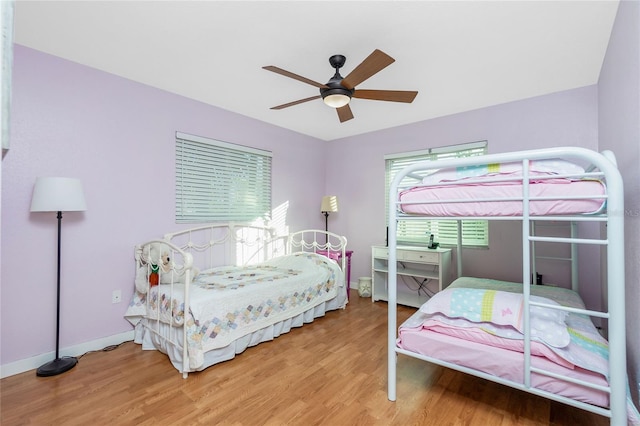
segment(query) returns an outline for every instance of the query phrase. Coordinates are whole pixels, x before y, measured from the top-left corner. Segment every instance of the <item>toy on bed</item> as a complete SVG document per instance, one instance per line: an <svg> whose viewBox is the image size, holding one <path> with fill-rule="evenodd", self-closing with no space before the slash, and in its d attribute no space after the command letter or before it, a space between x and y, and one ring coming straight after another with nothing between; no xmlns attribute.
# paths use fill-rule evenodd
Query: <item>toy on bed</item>
<svg viewBox="0 0 640 426"><path fill-rule="evenodd" d="M140 248L139 259L139 263L136 274L135 285L137 291L145 295L149 288L161 284L166 284L179 283L184 284L185 280L184 266L177 266L172 260L172 250L167 244L159 242L153 242ZM197 276L199 272L197 268L192 268L192 277Z"/></svg>

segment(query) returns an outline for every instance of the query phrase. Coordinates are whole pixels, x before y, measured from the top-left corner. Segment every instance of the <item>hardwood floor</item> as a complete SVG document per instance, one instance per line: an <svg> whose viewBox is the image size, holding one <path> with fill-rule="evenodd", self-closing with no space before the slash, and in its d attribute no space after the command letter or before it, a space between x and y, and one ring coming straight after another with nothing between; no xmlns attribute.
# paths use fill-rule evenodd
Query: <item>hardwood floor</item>
<svg viewBox="0 0 640 426"><path fill-rule="evenodd" d="M356 291L352 291L351 302L346 310L330 312L324 317L274 340L249 349L232 360L191 375L185 381L164 355L155 351L142 351L138 345L128 342L111 351L102 351L83 355L75 368L59 376L40 378L32 371L0 380L0 422L3 426L26 425L263 425L590 425L608 425L607 418L487 381L403 356L399 358L397 402L387 401L386 389L386 304L359 298ZM399 322L405 319L415 310L408 308L399 308Z"/></svg>

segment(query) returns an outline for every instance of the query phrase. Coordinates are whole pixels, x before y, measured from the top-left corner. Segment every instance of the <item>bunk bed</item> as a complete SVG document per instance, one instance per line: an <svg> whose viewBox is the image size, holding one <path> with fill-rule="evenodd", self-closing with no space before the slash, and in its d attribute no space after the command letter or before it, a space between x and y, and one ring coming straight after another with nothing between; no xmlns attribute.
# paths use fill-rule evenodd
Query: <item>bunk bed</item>
<svg viewBox="0 0 640 426"><path fill-rule="evenodd" d="M622 180L611 152L599 153L579 147L561 147L420 163L407 167L395 176L389 192L388 351L388 399L395 402L398 354L414 357L609 417L613 425L625 425L637 412L628 398L626 372L623 192ZM434 296L398 328L397 321L397 229L399 221L423 219L458 219L517 220L522 222L522 282L514 283L460 276L448 288ZM572 289L532 285L531 248L538 241L595 245L606 251L605 309L587 310L577 294L579 282L572 280ZM568 237L540 237L532 234L532 223L541 221L591 222L599 226L606 235L598 239ZM574 356L577 336L588 338L599 354L594 358L598 368ZM540 312L556 329L560 340L551 342L539 333ZM594 327L591 318L605 322L605 340ZM469 302L469 298L480 302L481 308L453 308ZM458 276L462 270L462 244L458 234ZM521 315L515 322L503 321L504 312ZM402 187L401 182L409 176L417 181L409 187Z"/></svg>
<svg viewBox="0 0 640 426"><path fill-rule="evenodd" d="M233 358L250 347L270 340L323 316L328 311L344 308L348 302L344 260L347 241L345 237L321 230L305 230L278 237L272 228L260 225L237 223L218 223L166 234L163 238L145 242L135 247L136 283L125 317L134 327L134 341L142 346L142 350L158 350L166 354L175 368L186 378L190 372L201 371L213 365ZM340 253L341 265L325 253Z"/></svg>

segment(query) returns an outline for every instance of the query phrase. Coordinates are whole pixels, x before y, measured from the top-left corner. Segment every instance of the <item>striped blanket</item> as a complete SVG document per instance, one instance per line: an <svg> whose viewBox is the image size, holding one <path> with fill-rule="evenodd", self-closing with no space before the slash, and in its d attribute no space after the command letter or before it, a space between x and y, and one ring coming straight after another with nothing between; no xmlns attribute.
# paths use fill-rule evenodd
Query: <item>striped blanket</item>
<svg viewBox="0 0 640 426"><path fill-rule="evenodd" d="M444 291L437 294L420 308L421 312L426 313L428 318L454 326L481 328L485 331L494 335L510 339L524 339L521 319L523 306L522 284L480 278L460 277ZM588 316L541 307L534 307L531 313L531 339L543 343L557 355L569 363L600 374L608 378L608 343L600 334ZM578 294L568 289L549 286L531 286L531 300L552 305L559 305L581 309L586 308ZM468 308L460 308L462 299L475 300Z"/></svg>

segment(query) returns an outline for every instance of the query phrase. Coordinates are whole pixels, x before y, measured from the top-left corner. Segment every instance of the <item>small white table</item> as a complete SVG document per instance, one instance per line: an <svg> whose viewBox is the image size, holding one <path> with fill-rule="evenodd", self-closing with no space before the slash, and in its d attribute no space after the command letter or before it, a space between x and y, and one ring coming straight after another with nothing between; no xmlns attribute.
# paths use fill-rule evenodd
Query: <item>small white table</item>
<svg viewBox="0 0 640 426"><path fill-rule="evenodd" d="M434 294L448 286L451 282L451 249L442 248L432 249L416 246L397 246L397 303L418 308ZM372 301L383 300L388 301L388 246L372 246Z"/></svg>

